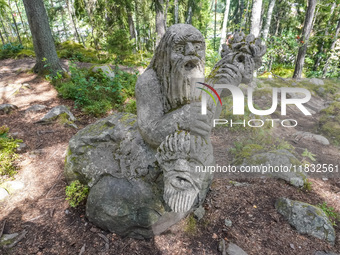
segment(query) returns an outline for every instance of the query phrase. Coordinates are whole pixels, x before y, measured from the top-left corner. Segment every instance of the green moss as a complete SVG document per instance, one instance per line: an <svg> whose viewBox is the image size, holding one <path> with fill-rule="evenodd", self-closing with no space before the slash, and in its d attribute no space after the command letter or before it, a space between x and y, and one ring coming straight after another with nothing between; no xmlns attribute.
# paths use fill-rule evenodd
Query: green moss
<svg viewBox="0 0 340 255"><path fill-rule="evenodd" d="M184 231L189 235L193 236L197 234L198 229L197 228L197 222L193 214L192 214L186 218L185 227Z"/></svg>
<svg viewBox="0 0 340 255"><path fill-rule="evenodd" d="M67 113L63 113L61 114L56 117L59 123L65 125L65 124L70 125L74 124L72 120L71 122L69 119L69 115Z"/></svg>
<svg viewBox="0 0 340 255"><path fill-rule="evenodd" d="M125 125L132 126L136 123L137 119L135 115L129 113L125 113L121 118L120 121Z"/></svg>

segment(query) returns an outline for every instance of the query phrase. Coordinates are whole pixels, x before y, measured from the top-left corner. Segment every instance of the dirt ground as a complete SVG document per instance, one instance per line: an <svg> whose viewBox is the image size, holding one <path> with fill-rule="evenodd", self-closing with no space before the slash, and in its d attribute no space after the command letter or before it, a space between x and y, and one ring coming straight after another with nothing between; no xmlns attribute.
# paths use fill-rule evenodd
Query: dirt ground
<svg viewBox="0 0 340 255"><path fill-rule="evenodd" d="M159 254L165 255L184 254L221 254L218 250L219 241L223 239L227 242L235 243L250 255L290 254L313 255L317 251L331 251L340 253L340 223L335 227L337 238L334 246L311 236L301 235L276 212L274 205L277 198L284 197L316 205L324 202L333 207L340 213L340 179L312 179L312 189L309 193L296 188L281 180L259 178L255 179L227 178L214 180L204 205L206 212L205 217L189 230L185 219L161 235L149 240L137 240L120 237L97 228L86 219L84 204L76 209L71 208L65 198L65 188L67 184L63 175L65 154L70 138L80 129L96 121L74 108L73 102L59 98L53 86L43 79L27 71L34 63L33 59L0 61L0 87L16 84L28 83L29 87L21 87L14 93L0 92L0 103L12 103L20 108L10 114L0 116L0 126L7 125L17 138L22 139L27 146L18 161L19 171L14 179L24 183L24 188L0 202L0 231L4 224L4 234L28 231L25 236L14 248L0 250L0 254L47 254ZM64 126L60 124L44 125L34 124L51 108L61 104L69 106L77 119L76 123L79 129ZM232 147L234 142L240 138L234 134L219 128L212 133L215 157L218 164L225 165L232 161L231 154L226 148ZM340 164L339 146L319 147L314 144L298 144L316 154L319 162ZM275 134L296 146L292 137L293 129L288 133L278 129ZM24 112L32 104L42 104L48 106L44 110L34 113ZM302 118L300 129L310 131L317 122L306 124ZM230 180L247 183L237 187L231 184ZM232 221L232 227L226 227L224 223L226 218Z"/></svg>

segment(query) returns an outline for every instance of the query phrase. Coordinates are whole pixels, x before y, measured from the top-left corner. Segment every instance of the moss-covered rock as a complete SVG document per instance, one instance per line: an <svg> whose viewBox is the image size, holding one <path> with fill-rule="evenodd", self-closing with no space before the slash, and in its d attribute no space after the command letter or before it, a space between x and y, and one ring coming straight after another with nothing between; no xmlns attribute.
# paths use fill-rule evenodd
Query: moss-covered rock
<svg viewBox="0 0 340 255"><path fill-rule="evenodd" d="M152 227L165 211L162 196L163 183L162 173L156 164L155 151L145 143L138 130L135 115L127 113L117 113L88 126L80 131L70 140L65 163L65 175L68 182L77 180L91 187L86 207L86 215L91 222L100 227L123 236L128 236L136 238L151 238L153 234Z"/></svg>
<svg viewBox="0 0 340 255"><path fill-rule="evenodd" d="M329 137L331 142L332 141L338 143L340 142L340 102L333 102L329 107L321 111L320 124L320 131L324 134Z"/></svg>
<svg viewBox="0 0 340 255"><path fill-rule="evenodd" d="M250 157L245 159L242 165L244 167L252 168L253 171L245 173L249 175L252 174L263 174L272 177L282 179L286 181L292 185L296 187L303 187L307 179L304 173L294 172L292 166L295 165L300 165L299 160L291 153L284 149L273 151L262 153L256 154Z"/></svg>
<svg viewBox="0 0 340 255"><path fill-rule="evenodd" d="M279 213L283 215L290 225L294 226L299 233L304 234L308 234L331 243L334 244L335 240L335 231L330 221L325 213L319 208L315 206L302 202L298 201L294 201L287 198L280 198L275 202L275 207Z"/></svg>

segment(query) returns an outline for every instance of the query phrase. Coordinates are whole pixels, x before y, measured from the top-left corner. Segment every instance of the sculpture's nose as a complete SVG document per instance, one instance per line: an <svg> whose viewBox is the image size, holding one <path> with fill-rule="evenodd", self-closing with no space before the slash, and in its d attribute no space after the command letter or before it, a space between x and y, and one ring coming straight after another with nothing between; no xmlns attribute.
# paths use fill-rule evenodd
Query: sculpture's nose
<svg viewBox="0 0 340 255"><path fill-rule="evenodd" d="M192 43L190 42L189 41L186 45L185 50L185 55L194 55L195 53L195 49Z"/></svg>

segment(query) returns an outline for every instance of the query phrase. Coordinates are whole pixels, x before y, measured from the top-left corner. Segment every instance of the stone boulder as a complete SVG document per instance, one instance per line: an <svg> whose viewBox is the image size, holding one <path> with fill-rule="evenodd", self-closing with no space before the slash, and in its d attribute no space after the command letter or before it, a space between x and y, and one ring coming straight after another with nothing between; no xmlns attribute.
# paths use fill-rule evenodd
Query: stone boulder
<svg viewBox="0 0 340 255"><path fill-rule="evenodd" d="M107 65L104 65L100 66L96 65L91 68L91 71L96 72L100 71L99 70L103 72L110 80L113 80L115 76L115 74L111 68L111 67Z"/></svg>
<svg viewBox="0 0 340 255"><path fill-rule="evenodd" d="M310 82L311 83L318 86L323 86L324 85L324 81L320 79L316 78L313 78L309 80Z"/></svg>
<svg viewBox="0 0 340 255"><path fill-rule="evenodd" d="M91 222L104 229L125 236L136 238L150 238L154 235L152 227L165 211L162 197L163 181L162 173L156 163L155 152L149 145L145 143L138 131L135 114L119 113L102 119L78 132L70 141L66 159L65 174L68 181L79 180L90 187L86 208L86 215Z"/></svg>
<svg viewBox="0 0 340 255"><path fill-rule="evenodd" d="M0 107L0 114L8 114L13 110L18 109L18 107L14 105L10 104L1 104Z"/></svg>
<svg viewBox="0 0 340 255"><path fill-rule="evenodd" d="M294 140L297 142L301 140L312 142L314 142L318 143L322 145L328 145L330 144L329 140L325 137L321 135L314 134L309 132L308 132L299 131L294 134Z"/></svg>
<svg viewBox="0 0 340 255"><path fill-rule="evenodd" d="M305 174L298 172L294 172L291 166L296 165L296 166L300 165L299 161L293 154L286 150L278 150L264 153L256 154L249 158L244 160L242 166L258 166L258 169L266 169L262 167L266 167L267 171L262 174L272 177L282 179L286 181L292 185L296 187L303 187L305 183L306 179Z"/></svg>
<svg viewBox="0 0 340 255"><path fill-rule="evenodd" d="M47 108L47 106L38 104L35 104L29 107L29 108L25 110L26 114L28 112L36 112L41 111Z"/></svg>
<svg viewBox="0 0 340 255"><path fill-rule="evenodd" d="M298 201L294 201L287 198L280 198L275 202L275 207L279 213L283 215L285 219L289 222L289 224L295 227L297 231L301 234L307 234L334 244L335 240L335 231L330 221L324 211L317 207L303 202Z"/></svg>
<svg viewBox="0 0 340 255"><path fill-rule="evenodd" d="M38 121L37 122L37 123L42 124L49 124L58 119L61 118L64 123L65 121L65 124L70 124L68 125L74 126L74 123L73 123L76 119L74 116L66 106L62 105L61 105L51 109L45 116Z"/></svg>
<svg viewBox="0 0 340 255"><path fill-rule="evenodd" d="M70 182L77 179L86 184L91 188L104 175L111 175L118 178L140 178L150 177L152 180L159 175L159 171L156 167L155 151L146 144L140 135L138 131L135 115L127 113L119 113L100 120L93 124L79 131L70 141L66 159L65 170L66 179Z"/></svg>

